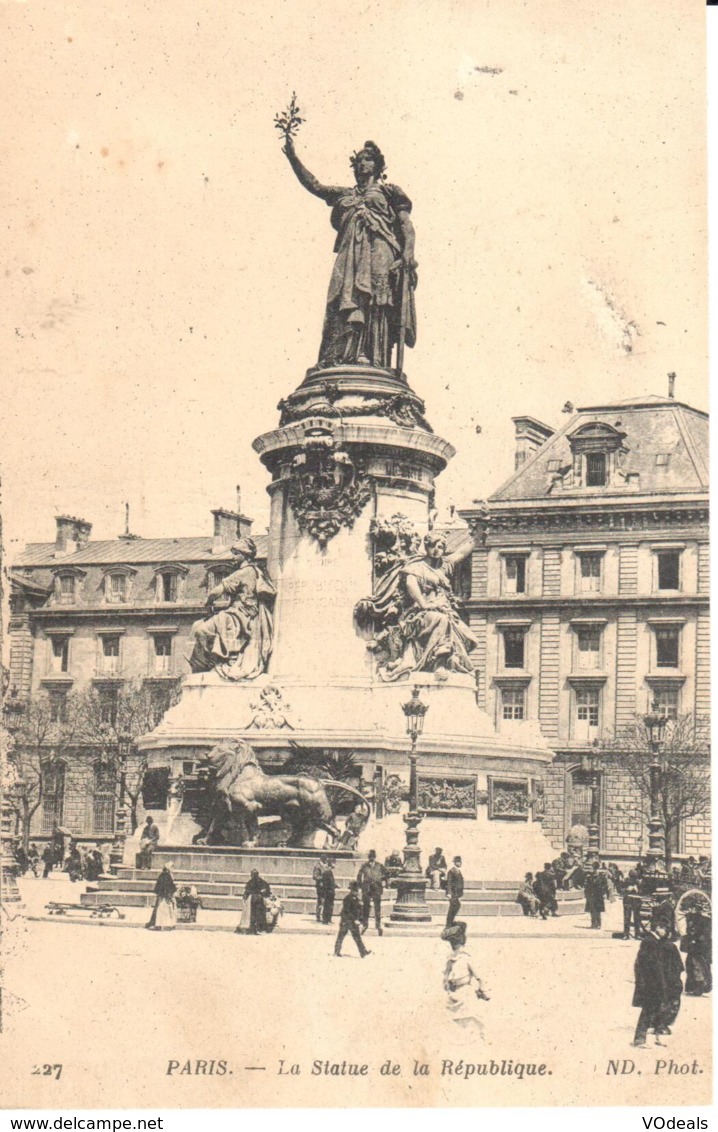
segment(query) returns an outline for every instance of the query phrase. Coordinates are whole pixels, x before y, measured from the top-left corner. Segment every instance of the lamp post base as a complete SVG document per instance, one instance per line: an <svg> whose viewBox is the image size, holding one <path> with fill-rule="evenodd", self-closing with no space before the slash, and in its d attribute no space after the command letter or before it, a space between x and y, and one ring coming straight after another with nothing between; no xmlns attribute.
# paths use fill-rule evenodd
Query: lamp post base
<svg viewBox="0 0 718 1132"><path fill-rule="evenodd" d="M393 883L397 890L397 898L389 919L393 922L416 923L429 923L432 919L426 900L427 879L420 875L403 873L397 876Z"/></svg>

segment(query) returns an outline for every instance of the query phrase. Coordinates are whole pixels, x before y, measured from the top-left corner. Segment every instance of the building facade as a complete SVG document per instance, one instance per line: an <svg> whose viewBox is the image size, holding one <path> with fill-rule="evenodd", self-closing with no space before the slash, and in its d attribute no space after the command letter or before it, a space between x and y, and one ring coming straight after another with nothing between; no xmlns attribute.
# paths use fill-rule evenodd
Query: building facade
<svg viewBox="0 0 718 1132"><path fill-rule="evenodd" d="M709 640L708 415L668 397L651 396L578 409L558 432L528 417L515 418L517 445L514 474L485 502L461 512L476 538L466 615L479 641L480 701L502 731L534 719L557 754L546 781L544 830L558 850L574 825L597 825L601 851L612 858L629 859L647 848L647 834L631 784L618 758L599 753L599 746L657 704L661 714L707 716L710 709ZM710 852L708 814L686 820L671 848L678 853Z"/></svg>
<svg viewBox="0 0 718 1132"><path fill-rule="evenodd" d="M126 535L114 540L91 541L91 524L69 516L57 517L55 542L28 545L10 571L10 621L9 696L21 707L41 701L49 702L51 720L62 724L69 696L93 689L109 722L122 690L142 687L161 704L169 686L188 673L191 624L205 613L208 591L234 568L229 546L240 536L250 534L252 521L238 512L218 508L213 513L213 534L205 538L147 539ZM80 837L110 838L115 830L117 783L106 763L84 750L83 756L52 761L45 773L42 804L33 818L32 836L48 835L56 822ZM265 557L264 538L258 538L258 557Z"/></svg>

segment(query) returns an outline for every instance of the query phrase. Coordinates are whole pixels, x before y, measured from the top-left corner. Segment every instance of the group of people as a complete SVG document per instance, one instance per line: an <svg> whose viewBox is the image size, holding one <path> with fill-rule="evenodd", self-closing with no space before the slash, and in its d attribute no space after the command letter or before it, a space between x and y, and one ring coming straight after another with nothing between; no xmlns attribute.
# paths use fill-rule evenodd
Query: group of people
<svg viewBox="0 0 718 1132"><path fill-rule="evenodd" d="M23 876L30 872L37 878L41 864L43 879L47 879L54 869L60 869L67 873L71 882L84 881L96 881L107 869L107 862L101 849L94 843L82 843L60 832L54 834L40 852L35 842L31 842L27 851L21 843L15 845L14 853L18 874Z"/></svg>
<svg viewBox="0 0 718 1132"><path fill-rule="evenodd" d="M178 919L178 908L187 910L186 920L195 922L198 909L203 905L194 886L184 885L178 888L174 875L172 862L167 862L162 867L154 886L155 901L149 920L145 927L150 930L161 931L175 930ZM257 869L252 869L244 890L240 921L236 929L237 933L254 935L273 931L283 911L281 903L272 893L270 885L261 877Z"/></svg>

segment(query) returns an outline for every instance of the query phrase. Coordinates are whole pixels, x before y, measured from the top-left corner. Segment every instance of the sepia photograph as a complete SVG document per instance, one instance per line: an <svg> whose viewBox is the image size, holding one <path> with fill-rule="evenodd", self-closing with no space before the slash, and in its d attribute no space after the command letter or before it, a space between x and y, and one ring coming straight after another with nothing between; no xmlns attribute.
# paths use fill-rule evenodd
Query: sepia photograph
<svg viewBox="0 0 718 1132"><path fill-rule="evenodd" d="M4 205L2 492L2 717L0 721L0 1106L6 1110L444 1108L709 1106L712 1098L712 967L706 14L701 0L646 6L643 0L369 0L358 8L327 0L92 4L79 0L13 0L2 5Z"/></svg>

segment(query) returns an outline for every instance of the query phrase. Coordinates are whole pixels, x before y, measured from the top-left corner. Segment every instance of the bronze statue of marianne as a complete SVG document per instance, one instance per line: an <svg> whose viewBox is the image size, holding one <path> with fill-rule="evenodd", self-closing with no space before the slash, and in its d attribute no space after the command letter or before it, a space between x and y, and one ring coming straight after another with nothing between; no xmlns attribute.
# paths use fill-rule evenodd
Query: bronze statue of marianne
<svg viewBox="0 0 718 1132"><path fill-rule="evenodd" d="M351 159L356 185L347 187L321 185L297 157L291 133L286 132L283 150L300 184L331 207L331 223L337 234L334 250L336 257L330 281L319 359L319 366L361 365L391 369L393 348L397 348L395 367L401 373L404 346L414 346L416 337L414 294L417 280L414 253L415 234L410 217L412 203L402 190L384 179L385 160L377 145L369 140Z"/></svg>

